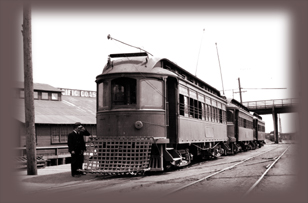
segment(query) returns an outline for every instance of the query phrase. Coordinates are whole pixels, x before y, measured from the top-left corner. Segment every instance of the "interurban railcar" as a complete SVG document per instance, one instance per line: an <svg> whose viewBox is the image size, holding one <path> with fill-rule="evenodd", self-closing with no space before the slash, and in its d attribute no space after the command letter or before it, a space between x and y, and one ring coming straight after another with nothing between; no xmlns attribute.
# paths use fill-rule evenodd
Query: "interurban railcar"
<svg viewBox="0 0 308 203"><path fill-rule="evenodd" d="M232 154L236 153L240 151L246 151L250 149L255 149L259 147L263 146L264 141L263 137L264 123L260 118L260 116L258 117L251 115L247 107L243 105L235 99L228 99L227 110L227 132L229 140L229 144L231 148L231 152ZM258 139L257 135L260 135L260 142ZM261 131L262 128L262 133Z"/></svg>
<svg viewBox="0 0 308 203"><path fill-rule="evenodd" d="M89 145L85 159L85 171L90 173L113 174L137 173L147 171L162 171L170 168L188 165L194 159L214 157L231 152L232 145L227 135L227 127L226 112L228 101L219 91L166 58L149 57L147 53L127 53L123 54L113 54L109 55L108 61L101 74L96 77L97 89L97 137Z"/></svg>

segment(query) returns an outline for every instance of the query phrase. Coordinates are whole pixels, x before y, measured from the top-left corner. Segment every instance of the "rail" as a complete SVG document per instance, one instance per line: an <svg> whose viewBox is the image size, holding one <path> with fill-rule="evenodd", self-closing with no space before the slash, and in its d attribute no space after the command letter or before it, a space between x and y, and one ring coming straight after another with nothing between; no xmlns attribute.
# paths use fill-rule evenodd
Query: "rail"
<svg viewBox="0 0 308 203"><path fill-rule="evenodd" d="M267 169L261 176L249 189L244 195L245 196L247 196L261 181L268 172L275 164L285 153L289 148L289 146L283 153L270 164L268 165Z"/></svg>
<svg viewBox="0 0 308 203"><path fill-rule="evenodd" d="M266 109L274 107L288 107L299 104L298 103L298 99L296 98L290 98L286 99L283 99L269 100L251 101L247 102L243 102L243 106L244 105L251 110L254 109Z"/></svg>
<svg viewBox="0 0 308 203"><path fill-rule="evenodd" d="M227 170L229 170L249 160L272 151L272 149L264 152L260 153L256 155L243 160L238 163L235 164L229 167L224 168L213 173L203 178L201 178L198 180L190 183L179 188L172 190L174 191L168 192L169 193L163 195L163 197L166 197L170 195L178 192L184 189L196 184L218 174L223 172Z"/></svg>

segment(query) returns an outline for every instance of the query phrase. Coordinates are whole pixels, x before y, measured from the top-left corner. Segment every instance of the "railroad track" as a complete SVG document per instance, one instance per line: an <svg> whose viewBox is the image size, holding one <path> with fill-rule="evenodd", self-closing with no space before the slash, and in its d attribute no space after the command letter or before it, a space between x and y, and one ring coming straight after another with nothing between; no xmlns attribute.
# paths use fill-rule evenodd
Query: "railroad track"
<svg viewBox="0 0 308 203"><path fill-rule="evenodd" d="M246 196L251 193L252 190L261 182L264 177L268 172L285 153L289 148L288 146L288 148L284 150L282 154L274 160L271 164L267 165L266 169L267 167L267 169L260 177L249 189L244 195L245 196Z"/></svg>
<svg viewBox="0 0 308 203"><path fill-rule="evenodd" d="M224 172L234 168L237 166L246 162L262 155L275 150L276 148L261 153L254 156L250 157L238 162L238 163L232 165L217 171L211 174L185 185L173 190L170 192L164 195L164 197L167 197L174 194L184 190L192 186L202 182L216 175ZM262 161L260 161L256 163L249 164L249 165L262 163L265 162L274 161L266 166L267 169L259 178L247 191L244 195L245 196L246 196L261 182L264 177L268 172L283 155L289 148L291 146L289 146L278 156L274 158L268 160Z"/></svg>
<svg viewBox="0 0 308 203"><path fill-rule="evenodd" d="M159 196L165 197L183 190L187 189L191 186L215 176L219 174L234 168L242 164L251 165L274 161L277 161L273 164L267 164L271 168L278 160L278 151L275 152L275 158L261 158L261 160L253 159L262 155L282 148L279 148L276 147L269 150L262 152L255 155L242 160L231 160L227 162L219 163L215 162L211 163L207 162L207 166L202 164L191 167L185 168L183 170L184 173L186 170L186 176L179 178L179 176L165 179L165 177L168 177L169 172L165 174L160 177L158 175L158 180L153 180L148 176L123 177L107 176L97 176L87 180L80 180L65 184L58 185L45 189L41 192L50 194L59 193L63 193L71 191L75 192L79 195L90 194L88 195L97 194L108 194L111 192L118 192L119 196L125 192L129 193L133 190L138 193L144 191L145 188L152 188L152 186L159 185L164 186L162 185L166 183L170 185L179 183L179 181L186 181L186 182L190 179L197 180L173 190L167 194L164 192L169 190L167 188L162 194L161 192ZM221 165L219 168L211 169L210 167ZM226 163L228 167L222 166ZM203 178L198 178L201 176L206 176ZM251 188L249 192L250 192L254 189ZM210 169L204 171L208 167ZM170 172L171 175L174 172ZM194 171L189 171L192 169ZM256 179L258 178L252 177ZM220 168L225 167L222 169Z"/></svg>

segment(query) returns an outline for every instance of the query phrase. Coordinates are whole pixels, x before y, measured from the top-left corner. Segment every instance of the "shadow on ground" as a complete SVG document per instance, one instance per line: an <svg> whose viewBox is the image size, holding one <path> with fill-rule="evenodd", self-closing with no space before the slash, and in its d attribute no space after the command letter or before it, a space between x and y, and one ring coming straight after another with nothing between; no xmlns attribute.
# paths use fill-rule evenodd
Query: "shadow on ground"
<svg viewBox="0 0 308 203"><path fill-rule="evenodd" d="M83 181L96 178L92 175L86 175L78 177L73 177L71 176L71 172L62 172L64 173L60 173L54 174L46 175L31 177L28 178L23 180L22 182L35 183L45 183L43 184L54 183L56 184L65 183L77 181Z"/></svg>

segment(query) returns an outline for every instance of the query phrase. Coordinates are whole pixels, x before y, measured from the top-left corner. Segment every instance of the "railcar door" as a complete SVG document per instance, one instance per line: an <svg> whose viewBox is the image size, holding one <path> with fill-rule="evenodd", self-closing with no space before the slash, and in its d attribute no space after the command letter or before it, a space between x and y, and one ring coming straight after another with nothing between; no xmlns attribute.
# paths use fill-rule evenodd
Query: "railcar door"
<svg viewBox="0 0 308 203"><path fill-rule="evenodd" d="M239 135L239 111L238 109L234 109L234 129L236 141L238 141Z"/></svg>
<svg viewBox="0 0 308 203"><path fill-rule="evenodd" d="M170 141L170 144L174 144L176 143L177 127L177 118L178 110L177 106L178 102L178 83L176 79L171 77L168 77L167 80L167 86L166 91L167 89L167 95L166 93L168 103L168 107L166 110L169 112L165 112L168 114L168 121L169 125L167 131L167 135Z"/></svg>

